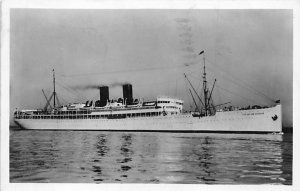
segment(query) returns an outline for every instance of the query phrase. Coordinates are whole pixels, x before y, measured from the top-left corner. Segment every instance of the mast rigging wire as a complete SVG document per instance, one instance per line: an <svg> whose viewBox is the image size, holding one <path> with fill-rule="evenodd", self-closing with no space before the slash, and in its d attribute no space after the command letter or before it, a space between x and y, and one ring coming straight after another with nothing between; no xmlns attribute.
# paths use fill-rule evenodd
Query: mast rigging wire
<svg viewBox="0 0 300 191"><path fill-rule="evenodd" d="M251 88L252 91L255 91L257 95L258 95L262 96L266 98L270 101L274 102L276 101L265 94L260 91L259 91L250 85L240 79L236 79L238 78L234 76L219 66L215 64L208 59L207 60L208 62L213 65L217 68L218 68L224 73L228 75L224 75L226 79L227 76L227 79L240 86L241 87L243 87L247 89L247 87L249 92ZM209 65L210 70L214 70L214 68L210 66ZM228 76L231 76L233 79L228 78Z"/></svg>
<svg viewBox="0 0 300 191"><path fill-rule="evenodd" d="M62 77L68 78L77 77L85 76L100 75L112 74L125 73L135 72L144 71L158 70L167 69L174 69L187 67L189 66L183 65L176 65L174 66L157 67L149 68L132 69L124 70L111 71L101 72L90 73L80 74L70 74L72 75L58 74Z"/></svg>
<svg viewBox="0 0 300 191"><path fill-rule="evenodd" d="M253 99L246 98L243 96L241 96L241 95L228 90L217 85L215 86L217 87L232 94L233 95L234 95L238 96L246 100L248 100L248 102L251 101L250 103L260 104L256 101L251 100ZM240 87L244 88L252 93L253 93L261 97L262 97L262 96L258 94L253 92L249 89L239 84L235 83L234 82L234 81L230 79L231 82L236 85ZM200 78L193 75L188 75L191 77L198 80L202 80ZM208 83L211 85L212 85L209 81ZM211 70L210 68L209 70Z"/></svg>
<svg viewBox="0 0 300 191"><path fill-rule="evenodd" d="M81 99L85 100L87 99L76 91L70 88L65 86L59 82L57 80L56 82L57 84L66 90L73 95L76 95L78 97L75 99L80 98L77 100Z"/></svg>
<svg viewBox="0 0 300 191"><path fill-rule="evenodd" d="M245 100L251 101L248 103L250 103L254 104L252 103L259 104L258 102L253 100L240 95L227 89L221 87L217 85L216 86L217 88L221 88L220 89L225 91L233 95L235 95L244 99Z"/></svg>

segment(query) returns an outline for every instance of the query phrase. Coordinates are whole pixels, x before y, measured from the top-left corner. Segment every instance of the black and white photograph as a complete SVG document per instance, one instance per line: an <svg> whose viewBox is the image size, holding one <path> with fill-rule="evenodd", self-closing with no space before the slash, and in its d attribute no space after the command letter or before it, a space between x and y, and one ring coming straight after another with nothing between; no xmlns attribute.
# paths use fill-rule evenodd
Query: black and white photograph
<svg viewBox="0 0 300 191"><path fill-rule="evenodd" d="M296 183L294 177L293 111L294 105L293 95L294 25L295 12L291 6L275 8L205 8L198 4L194 7L171 8L147 8L91 7L85 8L19 6L6 8L2 17L2 31L1 46L6 45L2 53L1 84L7 84L1 86L1 114L1 137L7 137L1 143L1 171L7 171L7 176L3 183L12 187L21 183L45 183L37 185L47 186L56 183L88 183L92 185L115 184L119 185L138 184L191 185L281 185L283 189L292 188ZM3 92L9 97L3 98Z"/></svg>

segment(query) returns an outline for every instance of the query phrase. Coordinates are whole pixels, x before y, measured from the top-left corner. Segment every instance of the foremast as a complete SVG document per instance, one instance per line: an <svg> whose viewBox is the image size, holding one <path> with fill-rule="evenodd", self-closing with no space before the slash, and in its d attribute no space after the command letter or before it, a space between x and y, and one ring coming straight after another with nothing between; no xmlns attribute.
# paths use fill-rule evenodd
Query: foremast
<svg viewBox="0 0 300 191"><path fill-rule="evenodd" d="M208 114L208 107L207 92L208 94L207 83L206 75L205 66L205 55L204 50L200 52L199 55L203 54L203 61L204 65L203 70L203 83L204 99L204 113L206 117Z"/></svg>
<svg viewBox="0 0 300 191"><path fill-rule="evenodd" d="M210 111L212 110L210 109L214 109L214 107L212 103L211 98L212 92L213 90L215 85L216 79L215 79L212 90L211 91L209 97L208 95L209 91L207 85L206 72L205 57L205 53L203 49L199 54L199 55L203 55L203 77L202 75L203 81L203 85L204 101L204 115L206 116L211 115L214 113ZM210 103L211 100L211 104Z"/></svg>
<svg viewBox="0 0 300 191"><path fill-rule="evenodd" d="M52 72L53 70L53 94L54 98L53 101L54 109L56 106L56 101L55 103L56 98L56 94L55 85L55 72L53 68Z"/></svg>

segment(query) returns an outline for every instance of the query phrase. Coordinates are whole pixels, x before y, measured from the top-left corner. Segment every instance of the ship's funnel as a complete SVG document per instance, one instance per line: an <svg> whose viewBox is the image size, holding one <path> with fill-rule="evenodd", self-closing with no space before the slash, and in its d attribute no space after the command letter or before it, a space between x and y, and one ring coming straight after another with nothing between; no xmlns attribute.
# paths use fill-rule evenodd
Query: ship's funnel
<svg viewBox="0 0 300 191"><path fill-rule="evenodd" d="M107 102L105 101L109 100L109 87L107 86L101 86L100 89L100 100L103 102Z"/></svg>
<svg viewBox="0 0 300 191"><path fill-rule="evenodd" d="M123 97L127 104L131 104L133 101L132 85L130 84L124 84L123 87Z"/></svg>
<svg viewBox="0 0 300 191"><path fill-rule="evenodd" d="M98 107L103 107L107 104L107 100L109 100L109 87L107 86L100 86L99 91L100 89L100 100L98 100L95 102L95 106Z"/></svg>

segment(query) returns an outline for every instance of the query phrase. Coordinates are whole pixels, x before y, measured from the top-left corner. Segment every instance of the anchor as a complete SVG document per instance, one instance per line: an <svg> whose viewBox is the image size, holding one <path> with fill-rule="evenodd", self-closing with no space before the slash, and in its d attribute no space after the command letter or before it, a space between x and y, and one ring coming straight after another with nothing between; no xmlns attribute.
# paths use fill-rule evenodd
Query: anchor
<svg viewBox="0 0 300 191"><path fill-rule="evenodd" d="M278 116L276 115L271 118L275 121L278 119Z"/></svg>

